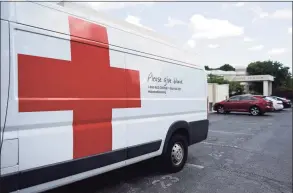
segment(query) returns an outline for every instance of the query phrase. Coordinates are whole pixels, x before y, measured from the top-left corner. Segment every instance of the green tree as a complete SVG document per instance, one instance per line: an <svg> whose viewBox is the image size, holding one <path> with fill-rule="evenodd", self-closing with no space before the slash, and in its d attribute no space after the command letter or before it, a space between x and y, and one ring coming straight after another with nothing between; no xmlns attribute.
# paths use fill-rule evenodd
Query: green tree
<svg viewBox="0 0 293 193"><path fill-rule="evenodd" d="M250 75L271 75L275 77L274 81L272 86L273 90L277 88L284 87L289 87L292 82L292 77L288 67L284 66L281 62L268 60L266 61L258 61L250 63L247 68L247 73ZM262 93L262 82L255 82L254 84L253 82L251 88L256 91Z"/></svg>
<svg viewBox="0 0 293 193"><path fill-rule="evenodd" d="M235 68L229 64L225 64L218 68L219 70L228 71L235 71Z"/></svg>
<svg viewBox="0 0 293 193"><path fill-rule="evenodd" d="M203 66L205 67L205 70L212 70L208 67L210 66L205 65L207 66Z"/></svg>
<svg viewBox="0 0 293 193"><path fill-rule="evenodd" d="M242 85L238 82L230 81L226 80L221 76L210 74L208 76L208 83L226 84L229 84L229 95L242 94L243 94L244 90L244 86Z"/></svg>
<svg viewBox="0 0 293 193"><path fill-rule="evenodd" d="M204 65L205 69L206 70L216 70L231 71L235 71L235 68L229 64L225 64L217 68L210 68L210 67L206 65L205 67Z"/></svg>
<svg viewBox="0 0 293 193"><path fill-rule="evenodd" d="M229 84L229 94L232 95L236 95L243 94L244 92L244 86L242 85L238 82L230 81Z"/></svg>
<svg viewBox="0 0 293 193"><path fill-rule="evenodd" d="M287 81L286 85L288 89L289 89L293 90L293 77L291 76Z"/></svg>
<svg viewBox="0 0 293 193"><path fill-rule="evenodd" d="M226 80L221 76L210 74L208 76L208 83L212 83L223 84L227 84L230 82Z"/></svg>

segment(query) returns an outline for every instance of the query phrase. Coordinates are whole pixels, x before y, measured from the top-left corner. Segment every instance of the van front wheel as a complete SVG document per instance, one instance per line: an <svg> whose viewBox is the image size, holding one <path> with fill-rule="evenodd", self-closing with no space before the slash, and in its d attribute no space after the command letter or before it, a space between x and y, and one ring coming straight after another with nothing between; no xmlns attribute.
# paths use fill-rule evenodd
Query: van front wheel
<svg viewBox="0 0 293 193"><path fill-rule="evenodd" d="M188 153L188 145L186 137L179 135L175 134L177 135L173 135L168 144L166 153L163 156L163 165L167 171L172 173L179 172L184 166L186 162Z"/></svg>

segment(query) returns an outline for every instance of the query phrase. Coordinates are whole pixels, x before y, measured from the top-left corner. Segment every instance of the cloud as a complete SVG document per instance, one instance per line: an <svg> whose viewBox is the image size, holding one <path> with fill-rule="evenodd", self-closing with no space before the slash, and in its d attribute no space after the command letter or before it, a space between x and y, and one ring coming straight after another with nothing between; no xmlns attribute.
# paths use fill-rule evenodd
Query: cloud
<svg viewBox="0 0 293 193"><path fill-rule="evenodd" d="M145 5L149 6L153 4L155 2L147 1L142 2L136 1L128 2L118 1L120 0L113 2L80 2L79 3L87 4L91 7L96 10L102 11L109 10L122 9L126 7L134 6L139 5Z"/></svg>
<svg viewBox="0 0 293 193"><path fill-rule="evenodd" d="M194 48L196 44L195 45L195 40L191 39L187 41L187 45L191 48Z"/></svg>
<svg viewBox="0 0 293 193"><path fill-rule="evenodd" d="M268 50L268 54L274 55L278 55L283 53L287 51L286 50L285 48L275 48L271 49L269 52Z"/></svg>
<svg viewBox="0 0 293 193"><path fill-rule="evenodd" d="M256 46L255 46L248 48L248 50L253 51L259 51L263 49L265 47L262 45L258 45Z"/></svg>
<svg viewBox="0 0 293 193"><path fill-rule="evenodd" d="M180 20L169 17L168 18L168 23L167 24L163 24L167 27L173 27L177 25L187 25L187 23Z"/></svg>
<svg viewBox="0 0 293 193"><path fill-rule="evenodd" d="M271 13L264 11L258 6L254 7L250 9L256 14L256 16L253 20L254 23L257 19L271 18L269 19L292 19L292 10L288 9L284 9L276 10L275 12Z"/></svg>
<svg viewBox="0 0 293 193"><path fill-rule="evenodd" d="M246 42L250 42L254 41L252 38L248 37L244 37L243 41Z"/></svg>
<svg viewBox="0 0 293 193"><path fill-rule="evenodd" d="M223 3L222 5L222 9L225 9L229 7L229 4L227 3Z"/></svg>
<svg viewBox="0 0 293 193"><path fill-rule="evenodd" d="M292 34L292 27L288 28L288 33L291 34Z"/></svg>
<svg viewBox="0 0 293 193"><path fill-rule="evenodd" d="M245 5L245 3L243 2L237 2L239 3L235 3L234 6L239 7L241 7Z"/></svg>
<svg viewBox="0 0 293 193"><path fill-rule="evenodd" d="M237 26L231 23L227 20L223 20L210 18L207 18L201 15L197 14L194 14L190 19L190 25L193 31L193 36L191 37L198 39L214 39L226 37L241 36L244 32L244 28L242 27Z"/></svg>
<svg viewBox="0 0 293 193"><path fill-rule="evenodd" d="M246 4L244 2L230 3L232 2L228 3L224 3L222 4L222 8L225 9L231 7L242 7Z"/></svg>
<svg viewBox="0 0 293 193"><path fill-rule="evenodd" d="M140 23L140 18L136 17L137 16L128 15L125 20L126 22L127 20L127 22L132 24L143 28L146 29L153 31L154 31L152 28L145 26Z"/></svg>
<svg viewBox="0 0 293 193"><path fill-rule="evenodd" d="M251 11L255 13L256 17L254 18L252 22L254 22L258 19L262 19L269 16L269 13L262 10L262 8L258 6L254 7L253 8L252 6Z"/></svg>
<svg viewBox="0 0 293 193"><path fill-rule="evenodd" d="M273 13L272 13L270 17L274 19L292 19L292 10L288 9L280 9L282 10L277 10Z"/></svg>
<svg viewBox="0 0 293 193"><path fill-rule="evenodd" d="M208 47L214 49L214 48L218 48L220 46L217 44L209 44Z"/></svg>

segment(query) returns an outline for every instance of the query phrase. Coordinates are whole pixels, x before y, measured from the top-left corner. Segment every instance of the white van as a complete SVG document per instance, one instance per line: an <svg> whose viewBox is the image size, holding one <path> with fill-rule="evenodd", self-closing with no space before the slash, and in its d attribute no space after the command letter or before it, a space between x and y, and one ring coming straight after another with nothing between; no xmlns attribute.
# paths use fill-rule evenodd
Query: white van
<svg viewBox="0 0 293 193"><path fill-rule="evenodd" d="M40 192L154 157L161 156L165 167L171 172L176 172L182 169L187 159L188 146L205 140L208 134L207 103L207 77L203 67L196 65L195 56L178 48L154 32L134 26L125 22L120 22L104 18L94 11L84 7L74 8L73 3L61 5L45 2L1 2L1 160L1 192Z"/></svg>

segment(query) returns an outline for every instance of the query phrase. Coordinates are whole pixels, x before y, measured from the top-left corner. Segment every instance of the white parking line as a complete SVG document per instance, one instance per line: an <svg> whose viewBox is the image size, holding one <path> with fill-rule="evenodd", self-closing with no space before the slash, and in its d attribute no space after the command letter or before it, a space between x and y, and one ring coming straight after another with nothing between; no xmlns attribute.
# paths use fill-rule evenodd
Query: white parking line
<svg viewBox="0 0 293 193"><path fill-rule="evenodd" d="M233 146L222 144L218 144L206 142L200 142L203 144L214 146L216 146L227 147L241 149L237 146Z"/></svg>
<svg viewBox="0 0 293 193"><path fill-rule="evenodd" d="M255 135L253 134L241 133L235 132L231 132L221 131L213 130L209 130L209 132L221 133L225 134L229 134L242 135Z"/></svg>
<svg viewBox="0 0 293 193"><path fill-rule="evenodd" d="M188 166L189 166L199 169L203 169L204 167L205 166L198 165L187 163L185 164Z"/></svg>

